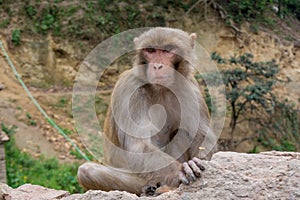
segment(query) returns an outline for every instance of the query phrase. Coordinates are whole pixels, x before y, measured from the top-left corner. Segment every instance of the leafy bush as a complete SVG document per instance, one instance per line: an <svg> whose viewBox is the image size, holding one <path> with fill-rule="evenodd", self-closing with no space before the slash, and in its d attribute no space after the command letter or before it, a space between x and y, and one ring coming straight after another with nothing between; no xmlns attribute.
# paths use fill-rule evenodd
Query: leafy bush
<svg viewBox="0 0 300 200"><path fill-rule="evenodd" d="M22 152L17 148L13 135L15 127L9 128L2 124L2 130L7 133L10 137L10 142L5 143L6 163L8 183L11 187L15 188L23 184L28 183L36 184L55 189L62 190L66 190L72 193L82 193L83 189L79 185L76 176L79 163L67 164L60 164L56 158L46 158L42 156L36 160L30 155L28 153Z"/></svg>
<svg viewBox="0 0 300 200"><path fill-rule="evenodd" d="M249 21L250 19L254 19L260 17L262 17L265 11L272 8L268 6L271 4L272 0L262 0L258 1L248 0L234 0L228 1L218 0L218 4L219 3L224 6L225 10L227 11L229 16L228 17L232 18L233 22L240 23L244 21Z"/></svg>
<svg viewBox="0 0 300 200"><path fill-rule="evenodd" d="M11 41L12 41L14 45L20 45L21 39L21 33L19 29L16 29L12 31Z"/></svg>
<svg viewBox="0 0 300 200"><path fill-rule="evenodd" d="M53 5L54 6L50 6L43 9L42 13L43 13L41 17L37 17L36 20L36 26L39 32L46 34L48 30L53 30L53 31L55 35L59 35L60 31L60 26L59 13L59 9L57 6Z"/></svg>
<svg viewBox="0 0 300 200"><path fill-rule="evenodd" d="M7 23L14 21L13 16L21 16L23 20L19 20L14 26L21 30L24 34L29 35L33 34L36 35L41 34L45 35L51 33L63 40L67 38L74 41L95 43L105 39L113 34L126 30L139 27L147 27L166 26L170 18L173 20L173 17L168 17L165 13L170 13L176 20L177 16L177 11L183 12L187 10L198 1L194 0L189 2L177 0L166 0L160 1L156 0L149 4L147 1L111 1L107 0L85 1L72 1L62 0L42 1L36 0L30 1L26 0L21 2L7 1L4 0L0 8L0 13L5 13L0 21L0 26L7 26Z"/></svg>
<svg viewBox="0 0 300 200"><path fill-rule="evenodd" d="M256 19L269 20L265 17L267 17L266 13L269 11L275 12L274 7L275 5L278 9L278 10L277 14L282 18L286 15L293 15L297 17L300 21L300 1L298 0L261 0L257 1L249 0L233 0L227 1L221 0L217 0L217 2L224 6L225 10L228 12L229 18L233 19L234 22L239 23L253 19Z"/></svg>
<svg viewBox="0 0 300 200"><path fill-rule="evenodd" d="M300 1L298 0L278 0L279 7L279 11L278 13L280 17L283 17L288 14L291 14L297 17L298 20L300 20Z"/></svg>
<svg viewBox="0 0 300 200"><path fill-rule="evenodd" d="M231 138L229 143L231 150L249 138L245 138L240 141L235 141L234 136L237 124L247 121L256 124L254 132L257 133L250 139L258 138L258 141L264 146L272 149L281 150L295 150L296 146L299 142L299 129L297 112L289 102L282 102L278 100L273 92L274 86L276 82L276 76L279 71L279 67L274 60L267 62L253 62L253 55L247 53L238 57L233 57L229 59L225 59L216 53L213 53L211 58L221 65L228 65L226 70L221 70L221 74L223 75L223 83L215 82L215 74L207 74L205 80L206 80L217 85L224 84L226 88L226 94L228 103L228 107L230 111L230 132ZM275 142L270 142L271 137Z"/></svg>
<svg viewBox="0 0 300 200"><path fill-rule="evenodd" d="M259 132L258 142L260 142L263 146L273 150L284 151L297 151L300 145L300 136L299 129L300 131L298 113L296 109L295 110L295 105L291 103L286 100L283 102L276 100L276 103L274 107L274 113L270 119L268 124L265 125L265 127L260 129ZM268 131L272 129L272 132Z"/></svg>
<svg viewBox="0 0 300 200"><path fill-rule="evenodd" d="M26 6L25 5L25 10L26 14L29 18L33 19L34 17L37 13L36 9L32 6L30 5Z"/></svg>

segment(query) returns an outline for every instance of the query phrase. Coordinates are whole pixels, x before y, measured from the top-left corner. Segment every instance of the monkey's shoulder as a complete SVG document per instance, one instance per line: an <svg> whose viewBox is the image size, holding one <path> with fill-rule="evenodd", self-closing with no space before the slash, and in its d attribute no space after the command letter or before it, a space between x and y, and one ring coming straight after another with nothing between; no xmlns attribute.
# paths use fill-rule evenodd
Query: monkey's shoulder
<svg viewBox="0 0 300 200"><path fill-rule="evenodd" d="M139 79L138 78L137 73L135 68L133 68L123 72L120 74L117 82L113 90L113 94L121 94L121 96L124 95L132 94L136 89L141 87L142 85L143 87L143 82Z"/></svg>

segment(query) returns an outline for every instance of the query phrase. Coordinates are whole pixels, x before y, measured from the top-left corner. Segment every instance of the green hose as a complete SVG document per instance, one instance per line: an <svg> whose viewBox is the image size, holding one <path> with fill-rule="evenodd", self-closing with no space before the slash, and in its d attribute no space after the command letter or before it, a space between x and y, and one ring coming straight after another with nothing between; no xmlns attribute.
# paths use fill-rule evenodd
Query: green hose
<svg viewBox="0 0 300 200"><path fill-rule="evenodd" d="M46 119L50 125L57 129L60 134L69 142L71 143L71 144L75 149L84 159L88 161L90 160L78 147L66 134L56 123L52 120L42 108L36 100L32 95L23 81L20 75L17 71L11 60L6 51L2 43L2 41L0 41L0 46L5 56L7 61L13 72L24 89L29 97L38 109Z"/></svg>

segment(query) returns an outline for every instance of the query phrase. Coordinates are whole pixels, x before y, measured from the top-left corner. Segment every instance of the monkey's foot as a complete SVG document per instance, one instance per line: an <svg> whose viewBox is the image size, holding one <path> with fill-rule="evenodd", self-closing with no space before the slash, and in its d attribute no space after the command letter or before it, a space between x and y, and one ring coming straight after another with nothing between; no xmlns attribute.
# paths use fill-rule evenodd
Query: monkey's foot
<svg viewBox="0 0 300 200"><path fill-rule="evenodd" d="M150 185L145 185L142 190L143 192L141 196L157 196L163 193L168 192L172 190L172 188L159 182L159 183L156 184L156 186Z"/></svg>
<svg viewBox="0 0 300 200"><path fill-rule="evenodd" d="M155 194L155 190L156 192L157 187L152 185L145 185L142 189L143 192L141 196L154 196Z"/></svg>

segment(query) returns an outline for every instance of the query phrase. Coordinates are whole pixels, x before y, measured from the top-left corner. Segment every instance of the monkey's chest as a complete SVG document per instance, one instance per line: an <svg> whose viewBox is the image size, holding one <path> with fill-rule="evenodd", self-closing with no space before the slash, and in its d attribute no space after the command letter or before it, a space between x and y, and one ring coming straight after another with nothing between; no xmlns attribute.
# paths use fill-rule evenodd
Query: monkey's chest
<svg viewBox="0 0 300 200"><path fill-rule="evenodd" d="M176 134L180 124L180 114L177 112L173 112L172 114L168 113L166 119L164 120L165 122L161 128L153 134L152 133L151 141L154 145L161 148L164 147L170 143Z"/></svg>

